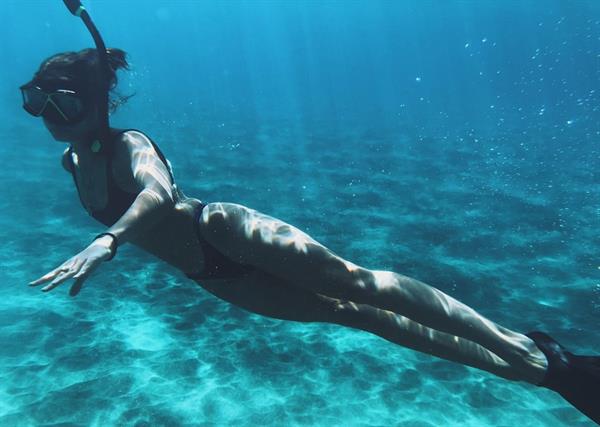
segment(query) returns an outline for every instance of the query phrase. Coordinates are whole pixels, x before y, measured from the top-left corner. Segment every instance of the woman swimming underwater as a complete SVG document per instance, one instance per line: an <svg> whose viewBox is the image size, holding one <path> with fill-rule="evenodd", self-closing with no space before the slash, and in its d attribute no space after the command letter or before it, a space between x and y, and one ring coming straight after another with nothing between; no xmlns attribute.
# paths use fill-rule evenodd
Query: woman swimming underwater
<svg viewBox="0 0 600 427"><path fill-rule="evenodd" d="M101 59L96 49L56 54L43 62L31 81L21 87L25 110L35 116L40 116L54 139L69 144L62 157L62 165L72 175L82 203L88 213L108 228L79 253L30 284L48 292L73 278L70 294L76 296L87 278L105 262L113 258L119 246L129 242L174 266L215 296L252 312L279 319L307 322L328 322L367 331L405 347L483 370L508 380L523 381L556 391L589 417L600 424L600 356L575 356L543 332L519 333L498 325L452 297L422 282L391 271L369 270L342 258L300 230L278 219L241 205L230 203L206 203L185 196L175 183L170 165L156 144L139 130L107 128L104 119L108 91L117 85L117 70L128 67L125 53L118 49L107 49L108 85L99 84L98 64Z"/></svg>

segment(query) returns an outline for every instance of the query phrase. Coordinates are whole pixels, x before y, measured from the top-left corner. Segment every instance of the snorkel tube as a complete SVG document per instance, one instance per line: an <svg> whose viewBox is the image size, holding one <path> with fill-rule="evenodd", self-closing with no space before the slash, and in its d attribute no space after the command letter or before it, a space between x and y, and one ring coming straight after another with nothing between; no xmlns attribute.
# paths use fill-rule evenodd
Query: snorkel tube
<svg viewBox="0 0 600 427"><path fill-rule="evenodd" d="M63 0L64 4L73 15L81 18L93 38L98 54L98 59L99 73L102 77L97 92L97 98L99 102L99 109L101 124L97 138L92 144L91 148L93 152L97 153L104 150L104 146L110 145L108 106L108 94L110 87L108 57L105 44L100 34L86 9L82 5L80 0Z"/></svg>

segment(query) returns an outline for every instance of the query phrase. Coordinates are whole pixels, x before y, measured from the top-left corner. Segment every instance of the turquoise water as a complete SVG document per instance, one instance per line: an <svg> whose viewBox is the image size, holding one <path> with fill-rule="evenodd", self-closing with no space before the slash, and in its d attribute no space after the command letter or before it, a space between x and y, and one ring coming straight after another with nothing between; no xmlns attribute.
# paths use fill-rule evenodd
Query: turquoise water
<svg viewBox="0 0 600 427"><path fill-rule="evenodd" d="M600 352L600 262L598 258L600 134L599 116L600 6L595 2L518 2L325 2L140 2L95 1L86 3L109 45L128 50L133 71L121 75L121 93L138 93L111 118L113 126L145 129L171 160L179 186L189 195L208 201L232 201L263 211L298 226L342 256L365 267L397 271L430 283L504 326L520 332L543 329L577 353ZM29 79L41 60L56 52L90 46L89 34L59 3L7 1L0 10L3 22L0 77L1 211L0 294L0 426L190 426L194 425L411 426L586 426L592 424L555 393L405 349L367 333L321 323L305 324L268 319L249 313L214 298L172 268L131 246L121 246L117 257L94 273L76 299L68 296L66 284L46 295L25 285L83 249L103 229L82 210L70 177L59 164L63 145L53 141L41 122L23 113L17 87Z"/></svg>

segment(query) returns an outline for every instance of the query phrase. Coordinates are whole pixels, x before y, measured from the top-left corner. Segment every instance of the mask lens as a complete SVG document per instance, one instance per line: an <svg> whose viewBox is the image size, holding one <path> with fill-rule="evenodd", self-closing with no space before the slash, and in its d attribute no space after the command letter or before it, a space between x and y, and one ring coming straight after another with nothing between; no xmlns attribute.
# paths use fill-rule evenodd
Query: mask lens
<svg viewBox="0 0 600 427"><path fill-rule="evenodd" d="M21 89L23 100L23 106L26 111L35 116L39 116L42 112L46 103L48 95L38 88L36 87L29 87L27 88L23 88Z"/></svg>
<svg viewBox="0 0 600 427"><path fill-rule="evenodd" d="M46 120L53 123L62 125L69 124L68 116L63 115L53 104L49 103L41 115Z"/></svg>
<svg viewBox="0 0 600 427"><path fill-rule="evenodd" d="M58 124L70 124L78 122L83 118L84 112L84 106L82 101L73 90L59 89L51 93L47 93L35 85L21 88L23 100L23 106L26 111L35 116L42 116L49 121Z"/></svg>
<svg viewBox="0 0 600 427"><path fill-rule="evenodd" d="M82 116L83 110L84 110L82 101L73 93L57 92L59 93L52 94L51 96L54 103L53 107L58 107L60 110L68 120L68 122L72 123L79 120Z"/></svg>

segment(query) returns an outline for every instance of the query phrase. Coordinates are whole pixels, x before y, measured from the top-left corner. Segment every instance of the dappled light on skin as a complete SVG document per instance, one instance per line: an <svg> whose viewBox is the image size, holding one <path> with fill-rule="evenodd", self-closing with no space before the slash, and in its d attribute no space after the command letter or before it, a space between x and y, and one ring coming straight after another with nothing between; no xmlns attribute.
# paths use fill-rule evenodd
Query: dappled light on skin
<svg viewBox="0 0 600 427"><path fill-rule="evenodd" d="M466 305L437 289L415 279L390 271L370 270L343 259L296 228L277 219L241 205L225 203L208 203L203 212L201 231L210 243L230 257L264 270L269 278L289 281L293 286L318 295L330 307L324 317L329 321L369 331L401 345L491 372L501 377L535 382L543 372L543 367L535 360L528 359L528 338L508 330L482 316ZM296 306L290 302L290 309Z"/></svg>
<svg viewBox="0 0 600 427"><path fill-rule="evenodd" d="M169 177L164 175L164 173L156 168L153 164L149 163L143 163L138 165L135 171L134 176L135 180L139 182L144 182L149 180L147 176L149 176L163 189L165 193L170 194L171 192L171 185Z"/></svg>
<svg viewBox="0 0 600 427"><path fill-rule="evenodd" d="M391 311L379 309L365 304L360 304L350 301L336 300L335 310L341 318L347 320L340 322L350 326L368 331L372 331L374 327L378 325L378 335L394 343L422 352L436 355L445 359L470 366L491 371L500 376L510 380L519 380L524 378L516 374L513 367L506 361L488 349L472 341L425 326L409 318Z"/></svg>
<svg viewBox="0 0 600 427"><path fill-rule="evenodd" d="M397 274L392 272L386 271L374 270L370 272L371 279L374 283L374 287L379 291L386 292L399 287L400 285Z"/></svg>
<svg viewBox="0 0 600 427"><path fill-rule="evenodd" d="M286 247L293 247L295 252L307 254L310 246L316 243L314 239L297 229L281 221L274 220L273 218L250 209L248 212L248 216L244 224L244 233L246 237L251 238L254 236L259 235L262 242L270 244L276 243Z"/></svg>
<svg viewBox="0 0 600 427"><path fill-rule="evenodd" d="M158 205L159 205L163 202L164 198L163 194L160 193L153 189L149 188L148 189L144 189L140 194L144 194L148 196L152 202Z"/></svg>
<svg viewBox="0 0 600 427"><path fill-rule="evenodd" d="M359 266L351 262L346 260L342 260L343 263L349 273L353 273L359 270L360 268Z"/></svg>
<svg viewBox="0 0 600 427"><path fill-rule="evenodd" d="M486 348L472 341L428 327L409 318L388 310L381 310L366 304L360 304L350 301L339 300L335 300L334 310L351 326L370 331L373 325L381 325L378 334L389 341L426 353L434 353L456 362L482 369L489 369L493 366L493 371L498 375L511 380L522 379L522 377L516 376L510 364L497 355Z"/></svg>
<svg viewBox="0 0 600 427"><path fill-rule="evenodd" d="M134 178L136 182L152 182L156 185L161 187L165 194L171 194L173 184L170 179L169 172L160 160L154 148L148 140L129 138L133 145L132 160L132 166Z"/></svg>
<svg viewBox="0 0 600 427"><path fill-rule="evenodd" d="M208 224L211 216L218 215L227 220L228 214L223 204L224 203L217 202L213 202L208 205L202 212L202 219L204 223Z"/></svg>

